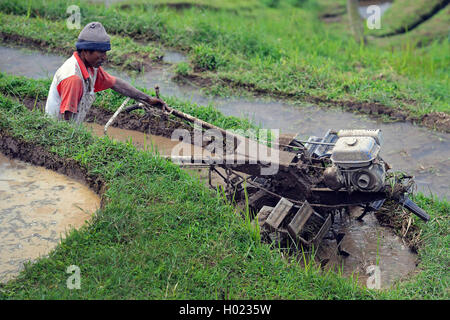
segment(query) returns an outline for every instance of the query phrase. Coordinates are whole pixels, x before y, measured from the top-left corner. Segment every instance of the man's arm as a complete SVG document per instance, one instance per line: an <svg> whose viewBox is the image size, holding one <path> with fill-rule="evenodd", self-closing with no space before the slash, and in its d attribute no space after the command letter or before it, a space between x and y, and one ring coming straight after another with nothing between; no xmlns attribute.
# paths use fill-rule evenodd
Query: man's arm
<svg viewBox="0 0 450 320"><path fill-rule="evenodd" d="M112 87L113 90L121 94L136 100L139 100L145 102L150 105L158 106L163 106L164 104L162 100L155 98L152 97L146 94L135 88L123 80L119 78L116 78L116 82L115 83Z"/></svg>

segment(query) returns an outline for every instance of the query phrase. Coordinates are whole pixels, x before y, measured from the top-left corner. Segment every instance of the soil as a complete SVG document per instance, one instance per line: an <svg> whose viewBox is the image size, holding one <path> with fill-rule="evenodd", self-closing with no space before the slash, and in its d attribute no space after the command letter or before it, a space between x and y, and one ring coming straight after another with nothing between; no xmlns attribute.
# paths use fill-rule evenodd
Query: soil
<svg viewBox="0 0 450 320"><path fill-rule="evenodd" d="M401 206L397 203L392 202L388 202L383 205L384 206L374 213L375 216L380 225L384 227L390 228L396 232L400 236L404 242L414 253L418 253L418 249L420 248L423 243L423 239L421 236L421 232L420 228L413 224L412 220L411 213L405 211L405 209L402 210Z"/></svg>
<svg viewBox="0 0 450 320"><path fill-rule="evenodd" d="M281 92L270 90L257 88L254 84L247 84L235 81L231 79L219 79L228 86L235 88L244 89L255 94L257 96L271 96L277 99L283 98L286 99L299 99L313 104L344 108L346 110L369 115L375 118L381 118L387 116L391 119L397 121L409 121L413 123L421 124L426 127L450 134L450 115L443 112L433 112L419 117L411 115L408 111L400 110L377 103L369 103L346 100L334 100L313 96L300 96L297 94ZM215 80L203 76L197 73L193 73L186 76L176 75L174 80L182 82L189 81L201 87L208 87L214 84Z"/></svg>
<svg viewBox="0 0 450 320"><path fill-rule="evenodd" d="M133 113L127 113L123 112L119 114L115 120L111 125L113 127L118 127L122 129L133 130L145 133L149 133L155 135L170 138L175 129L185 129L192 133L193 127L177 119L173 119L162 113L156 111L150 117L146 117ZM105 125L109 119L113 116L113 113L100 108L92 107L88 113L85 120L87 122L94 122L101 125Z"/></svg>
<svg viewBox="0 0 450 320"><path fill-rule="evenodd" d="M118 127L122 129L132 130L164 137L171 138L172 134L175 129L185 129L192 133L193 127L188 124L183 122L178 119L169 117L161 112L155 111L155 113L150 117L144 119L142 116L135 113L128 113L124 112L120 113L110 127ZM92 106L85 119L86 122L93 122L104 126L114 113L98 107ZM21 102L30 110L36 109L45 110L45 101L41 100L36 100L29 97L24 97Z"/></svg>

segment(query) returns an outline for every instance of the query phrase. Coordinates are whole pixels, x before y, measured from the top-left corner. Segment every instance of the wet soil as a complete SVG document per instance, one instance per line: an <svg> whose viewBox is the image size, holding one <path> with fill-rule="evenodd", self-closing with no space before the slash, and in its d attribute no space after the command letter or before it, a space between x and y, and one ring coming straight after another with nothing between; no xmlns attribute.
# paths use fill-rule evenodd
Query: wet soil
<svg viewBox="0 0 450 320"><path fill-rule="evenodd" d="M362 212L362 208L354 208L350 211L350 215L344 214L335 218L335 222L333 226L338 233L345 233L340 246L348 255L339 255L336 241L332 240L325 240L321 245L317 254L319 260L321 260L324 269L329 269L340 270L344 276L357 278L360 285L367 286L369 278L373 278L373 269L376 265L380 273L380 289L388 288L397 282L409 278L416 270L418 260L418 256L410 249L405 241L398 236L389 228L381 226L376 216L372 213L365 216L363 222L356 219Z"/></svg>
<svg viewBox="0 0 450 320"><path fill-rule="evenodd" d="M72 228L80 228L91 218L93 213L102 205L99 195L103 194L104 188L104 182L98 177L90 175L73 160L61 159L40 147L11 137L0 131L0 236L2 240L0 244L0 282L6 282L18 274L23 268L25 262L34 260L41 256L48 254ZM9 160L8 157L21 159L27 161Z"/></svg>
<svg viewBox="0 0 450 320"><path fill-rule="evenodd" d="M155 110L155 113L150 117L143 119L142 116L132 112L128 113L123 112L119 114L115 120L111 125L111 127L119 127L122 129L132 130L159 136L168 137L170 138L175 129L185 129L192 133L193 127L186 123L184 123L178 119L173 117L173 118ZM94 122L104 126L113 115L113 113L103 109L92 107L85 118L85 122Z"/></svg>
<svg viewBox="0 0 450 320"><path fill-rule="evenodd" d="M0 239L0 282L5 282L18 274L22 269L25 262L34 260L41 256L45 255L55 247L71 228L77 229L84 225L91 218L93 213L99 208L100 199L96 194L83 184L58 173L17 160L10 160L0 153Z"/></svg>

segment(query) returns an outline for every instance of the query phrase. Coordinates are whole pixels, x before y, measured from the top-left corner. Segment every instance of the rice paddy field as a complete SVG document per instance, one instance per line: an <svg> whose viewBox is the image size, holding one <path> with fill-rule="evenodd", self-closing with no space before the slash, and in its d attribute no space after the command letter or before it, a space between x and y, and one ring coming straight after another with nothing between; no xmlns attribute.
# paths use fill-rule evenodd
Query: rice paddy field
<svg viewBox="0 0 450 320"><path fill-rule="evenodd" d="M415 271L388 288L377 290L360 285L357 274L344 277L339 270L325 270L313 260L293 258L261 242L257 231L248 219L242 219L220 190L211 190L199 179L162 157L154 150L139 150L130 142L124 143L93 135L89 129L50 119L42 112L51 81L8 74L2 71L0 75L0 152L81 179L101 197L101 206L83 227L71 230L49 254L26 264L18 276L0 285L0 300L47 299L260 300L335 300L422 299L445 300L449 298L449 225L450 204L447 198L416 193L413 200L431 215L430 221L425 223L413 215L393 210L391 229L406 243L413 243L418 258ZM305 103L360 114L385 122L410 122L422 129L448 135L450 128L449 82L450 62L448 1L395 0L381 17L381 29L371 31L362 19L349 14L351 0L262 0L160 1L128 0L124 1L0 0L0 37L2 43L70 57L80 30L67 28L68 6L79 6L82 27L90 21L100 21L111 36L112 47L106 65L134 76L167 65L163 58L168 47L187 58L170 66L177 81L193 83L207 94L224 98L252 97L284 101L300 108ZM226 130L260 130L260 125L244 117L226 116L211 105L204 105L163 94L164 100L172 107ZM113 113L125 98L110 90L98 93L93 109ZM67 266L81 266L81 290L69 290L67 286ZM153 88L139 88L154 97Z"/></svg>

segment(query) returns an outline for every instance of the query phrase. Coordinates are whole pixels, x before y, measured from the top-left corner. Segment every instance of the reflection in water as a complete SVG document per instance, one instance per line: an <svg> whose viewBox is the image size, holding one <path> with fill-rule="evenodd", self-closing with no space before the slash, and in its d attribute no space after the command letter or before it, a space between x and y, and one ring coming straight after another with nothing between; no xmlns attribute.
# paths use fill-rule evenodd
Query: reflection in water
<svg viewBox="0 0 450 320"><path fill-rule="evenodd" d="M0 153L0 276L0 282L5 282L18 274L23 268L24 262L36 259L52 250L72 227L79 228L85 223L100 206L100 198L86 186L61 174L17 160L10 160Z"/></svg>
<svg viewBox="0 0 450 320"><path fill-rule="evenodd" d="M282 133L299 133L303 139L311 135L321 136L329 129L350 129L355 128L370 129L379 128L383 130L384 142L381 154L384 160L395 170L403 170L415 176L419 191L427 195L431 193L442 198L449 198L448 180L450 179L450 134L434 132L408 123L386 123L339 110L327 109L309 105L295 106L285 103L271 101L255 100L236 98L228 99L205 97L197 87L187 84L181 85L171 80L173 75L168 69L160 67L151 70L137 78L134 83L140 86L151 88L158 84L163 95L177 97L204 105L211 103L224 114L242 117L248 117L265 128L275 129L279 128ZM31 77L39 77L46 73L52 75L65 59L58 56L42 54L38 52L27 52L17 49L0 46L0 70L15 74L19 74ZM111 70L111 73L129 81L133 80L124 73ZM26 68L21 66L25 64Z"/></svg>

